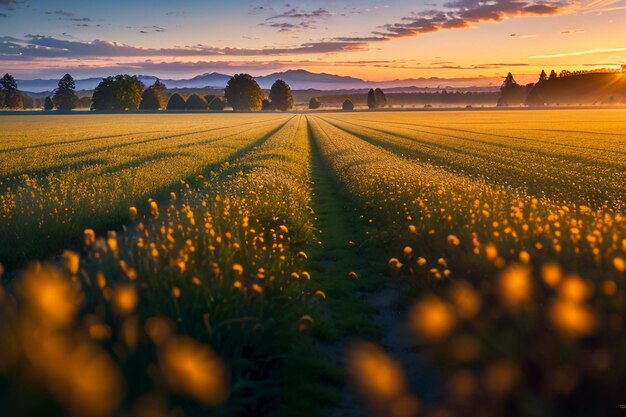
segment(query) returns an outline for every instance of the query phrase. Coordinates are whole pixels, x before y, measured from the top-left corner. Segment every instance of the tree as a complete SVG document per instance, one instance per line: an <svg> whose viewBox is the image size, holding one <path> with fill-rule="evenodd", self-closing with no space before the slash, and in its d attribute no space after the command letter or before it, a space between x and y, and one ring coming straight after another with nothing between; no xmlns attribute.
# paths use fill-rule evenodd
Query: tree
<svg viewBox="0 0 626 417"><path fill-rule="evenodd" d="M232 106L235 111L258 111L262 109L263 92L253 77L247 74L237 74L229 80L225 89L225 97L228 103Z"/></svg>
<svg viewBox="0 0 626 417"><path fill-rule="evenodd" d="M44 108L45 111L49 111L53 110L54 106L53 102L50 96L45 97Z"/></svg>
<svg viewBox="0 0 626 417"><path fill-rule="evenodd" d="M142 100L139 109L142 110L151 110L153 111L160 110L162 106L159 97L158 92L154 89L150 87L143 92L142 96Z"/></svg>
<svg viewBox="0 0 626 417"><path fill-rule="evenodd" d="M177 110L177 111L186 109L186 103L184 99L180 94L176 93L176 94L172 95L169 100L167 106L167 110Z"/></svg>
<svg viewBox="0 0 626 417"><path fill-rule="evenodd" d="M4 107L11 109L16 109L23 108L24 104L24 97L18 89L17 83L14 77L7 73L0 80L0 92L1 90L4 100Z"/></svg>
<svg viewBox="0 0 626 417"><path fill-rule="evenodd" d="M374 109L377 107L375 91L372 89L370 89L368 93L367 100L368 108L370 109Z"/></svg>
<svg viewBox="0 0 626 417"><path fill-rule="evenodd" d="M5 94L2 88L0 88L0 109L4 108L5 106Z"/></svg>
<svg viewBox="0 0 626 417"><path fill-rule="evenodd" d="M380 88L376 88L375 91L376 104L378 108L383 108L387 106L387 101L386 97L384 93Z"/></svg>
<svg viewBox="0 0 626 417"><path fill-rule="evenodd" d="M313 97L312 97L309 102L309 109L318 109L320 108L322 104L319 98Z"/></svg>
<svg viewBox="0 0 626 417"><path fill-rule="evenodd" d="M270 92L269 99L271 100L273 108L276 110L285 111L291 110L294 105L294 101L291 88L285 81L281 80L277 80L272 86Z"/></svg>
<svg viewBox="0 0 626 417"><path fill-rule="evenodd" d="M555 71L556 70L552 70L549 77L549 80L553 80L557 79L557 75Z"/></svg>
<svg viewBox="0 0 626 417"><path fill-rule="evenodd" d="M141 104L144 87L143 83L135 76L125 75L119 75L103 79L94 91L92 99L92 110L101 111L116 111L137 110Z"/></svg>
<svg viewBox="0 0 626 417"><path fill-rule="evenodd" d="M548 80L548 77L545 71L546 70L542 70L540 75L539 78L538 82L540 83Z"/></svg>
<svg viewBox="0 0 626 417"><path fill-rule="evenodd" d="M52 100L56 108L62 111L70 111L77 107L78 102L78 98L75 92L75 84L74 80L70 74L65 74L60 80L52 98Z"/></svg>
<svg viewBox="0 0 626 417"><path fill-rule="evenodd" d="M272 103L271 101L267 99L263 99L262 102L262 111L269 111L273 109Z"/></svg>
<svg viewBox="0 0 626 417"><path fill-rule="evenodd" d="M503 83L501 87L501 90L514 85L518 85L513 76L511 72L509 72Z"/></svg>
<svg viewBox="0 0 626 417"><path fill-rule="evenodd" d="M165 93L167 89L166 85L165 84L161 82L161 80L157 78L153 85L149 87L151 88L149 89L153 89L159 102L159 109L164 107L166 99L165 98Z"/></svg>
<svg viewBox="0 0 626 417"><path fill-rule="evenodd" d="M354 106L353 102L349 99L346 99L343 104L342 106L342 110L345 111L352 111L354 110Z"/></svg>
<svg viewBox="0 0 626 417"><path fill-rule="evenodd" d="M208 108L208 104L204 98L199 96L195 94L192 94L187 100L186 105L186 109L189 110L205 110Z"/></svg>
<svg viewBox="0 0 626 417"><path fill-rule="evenodd" d="M503 83L501 87L501 94L498 100L497 107L504 107L523 104L526 102L527 94L527 89L519 85L515 80L512 74L509 72Z"/></svg>
<svg viewBox="0 0 626 417"><path fill-rule="evenodd" d="M207 100L209 110L214 111L223 111L225 107L225 105L224 101L220 98L214 95L209 95L205 96L205 98L206 102Z"/></svg>
<svg viewBox="0 0 626 417"><path fill-rule="evenodd" d="M159 110L165 107L165 96L166 86L158 79L156 79L155 83L144 91L142 95L142 102L141 100L140 110Z"/></svg>

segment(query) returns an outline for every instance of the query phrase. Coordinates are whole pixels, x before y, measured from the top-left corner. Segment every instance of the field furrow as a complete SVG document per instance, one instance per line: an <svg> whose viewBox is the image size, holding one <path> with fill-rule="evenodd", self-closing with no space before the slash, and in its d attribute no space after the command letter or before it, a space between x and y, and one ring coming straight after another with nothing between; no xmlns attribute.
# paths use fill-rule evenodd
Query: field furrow
<svg viewBox="0 0 626 417"><path fill-rule="evenodd" d="M354 120L344 117L325 117L337 126L364 139L393 151L423 161L446 167L456 172L487 179L491 182L507 184L536 195L544 195L558 200L573 201L597 207L602 206L606 200L619 207L623 207L626 197L622 184L626 181L626 156L619 150L626 145L626 138L609 131L602 135L598 134L598 144L606 148L587 147L583 149L567 140L556 138L541 140L542 134L532 131L524 137L511 137L506 134L506 128L500 127L481 132L445 126L421 125L417 122L409 123L409 117L403 122L377 120L376 114L370 119L363 115ZM396 116L394 120L401 120Z"/></svg>
<svg viewBox="0 0 626 417"><path fill-rule="evenodd" d="M127 208L131 205L145 206L148 196L160 197L179 181L206 172L213 167L264 140L288 121L289 117L258 117L252 121L242 118L243 125L230 128L221 121L217 123L218 128L198 130L198 125L192 124L190 131L167 136L152 134L148 137L131 135L99 147L92 143L62 146L55 151L38 149L37 153L50 153L50 159L44 158L40 166L35 169L31 164L39 159L31 150L23 152L27 155L2 155L15 174L3 176L0 185L0 220L5 224L0 241L0 258L6 264L11 265L29 258L42 256L59 247L69 243L88 226L98 230L119 226L128 220ZM94 125L85 128L96 130L103 127L94 120ZM209 118L206 125L212 125ZM22 162L26 168L19 168Z"/></svg>

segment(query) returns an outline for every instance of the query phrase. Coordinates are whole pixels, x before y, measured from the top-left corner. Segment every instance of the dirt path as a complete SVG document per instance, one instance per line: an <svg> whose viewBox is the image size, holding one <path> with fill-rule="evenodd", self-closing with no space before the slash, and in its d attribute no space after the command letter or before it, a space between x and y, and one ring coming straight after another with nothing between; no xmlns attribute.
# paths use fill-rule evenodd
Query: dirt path
<svg viewBox="0 0 626 417"><path fill-rule="evenodd" d="M373 340L382 346L387 353L401 362L413 392L426 394L432 375L428 375L423 371L424 367L420 362L415 337L410 334L404 313L399 310L402 287L400 283L391 281L372 265L372 259L360 248L366 236L362 224L356 219L355 211L350 209L350 203L326 167L318 151L313 133L309 132L312 149L312 174L313 186L312 205L316 215L316 230L321 244L313 260L319 267L318 275L322 288L328 296L328 318L335 324L337 332L335 340L321 341L317 343L318 348L328 356L330 360L341 368L347 380L348 365L346 359L348 350L352 342L359 339ZM363 400L348 382L341 395L342 401L337 408L329 411L329 415L340 417L368 416ZM356 272L358 279L347 277L352 272Z"/></svg>

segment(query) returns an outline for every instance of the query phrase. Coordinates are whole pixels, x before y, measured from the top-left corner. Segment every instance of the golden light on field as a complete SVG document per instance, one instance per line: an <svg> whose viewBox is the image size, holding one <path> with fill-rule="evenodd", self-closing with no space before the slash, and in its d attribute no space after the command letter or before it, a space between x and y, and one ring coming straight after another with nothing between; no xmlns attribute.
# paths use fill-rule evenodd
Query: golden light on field
<svg viewBox="0 0 626 417"><path fill-rule="evenodd" d="M473 414L494 417L530 403L542 414L561 413L573 399L602 416L606 403L623 395L615 382L626 370L620 358L624 325L624 274L626 270L625 157L615 150L625 146L626 121L621 111L567 111L384 112L167 115L159 124L151 114L126 115L137 124L131 127L120 115L85 116L79 131L68 131L64 115L29 123L30 116L12 119L0 149L12 157L1 167L0 217L8 234L0 234L0 253L20 253L24 261L48 244L51 261L19 271L17 258L11 260L0 293L0 384L14 380L23 396L14 400L21 405L38 390L73 415L132 415L143 404L158 416L198 409L221 413L275 394L277 388L286 390L280 401L326 407L323 399L312 405L302 394L322 381L341 397L341 372L347 371L370 415L393 416ZM380 343L357 343L349 348L347 363L337 360L343 340L380 338ZM432 395L417 397L426 378ZM318 353L319 342L329 345L330 358ZM259 414L275 406L273 401L262 400Z"/></svg>
<svg viewBox="0 0 626 417"><path fill-rule="evenodd" d="M206 405L219 405L227 399L228 394L226 369L220 359L213 353L209 347L201 344L191 338L183 337L174 337L162 347L159 356L159 364L166 380L173 391L189 396Z"/></svg>

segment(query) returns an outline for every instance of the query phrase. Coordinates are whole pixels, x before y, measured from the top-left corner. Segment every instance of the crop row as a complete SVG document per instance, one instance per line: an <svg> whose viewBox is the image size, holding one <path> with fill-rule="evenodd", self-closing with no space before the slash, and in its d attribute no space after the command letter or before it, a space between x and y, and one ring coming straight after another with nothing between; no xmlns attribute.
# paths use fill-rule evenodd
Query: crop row
<svg viewBox="0 0 626 417"><path fill-rule="evenodd" d="M626 215L607 206L597 209L575 202L556 203L551 200L413 159L408 159L374 144L375 140L365 136L369 131L359 129L358 136L348 133L335 118L310 117L312 131L325 162L367 223L378 232L378 242L388 243L398 254L388 262L391 274L407 277L415 290L407 312L407 321L415 333L415 343L442 377L438 393L440 401L430 405L432 411L463 415L546 415L561 414L576 409L602 413L610 411L610 401L618 401L620 394L615 382L626 370L620 351L626 342L623 336L623 317L626 310ZM379 392L385 401L397 401L399 407L406 402L405 393Z"/></svg>
<svg viewBox="0 0 626 417"><path fill-rule="evenodd" d="M305 117L294 117L251 150L210 173L182 183L179 191L170 195L169 203L150 202L147 213L132 206L129 211L135 222L126 232L98 237L92 229L84 230L85 249L80 253L64 252L65 270L34 264L9 293L0 292L0 309L5 318L0 325L0 371L11 383L11 402L18 413L29 409L29 399L39 389L50 393L62 407L77 415L107 415L120 410L147 409L153 415L164 415L181 409L191 416L217 408L226 415L261 415L285 401L279 395L282 369L301 332L305 332L314 324L307 314L316 295L311 292L310 274L303 268L308 254L301 250L311 238L310 181L310 151Z"/></svg>
<svg viewBox="0 0 626 417"><path fill-rule="evenodd" d="M68 243L87 226L99 230L120 225L129 220L126 207L137 204L149 196L159 197L180 180L201 173L261 140L287 121L288 117L268 118L240 116L240 119L223 121L207 117L201 124L196 121L189 123L185 115L171 117L164 131L160 131L158 126L141 126L148 121L141 118L129 133L128 127L120 128L114 116L85 118L82 132L68 132L69 139L62 140L60 130L65 124L55 119L37 120L43 126L28 130L30 139L25 146L15 146L19 137L17 131L9 131L1 152L3 173L0 185L0 220L3 224L3 232L0 238L0 262L11 265L20 263L27 259L47 255L53 250ZM38 141L38 135L45 135L44 128L50 129L50 137Z"/></svg>
<svg viewBox="0 0 626 417"><path fill-rule="evenodd" d="M622 209L626 203L626 196L623 185L626 180L626 154L622 150L626 145L626 136L622 133L626 125L619 113L604 112L589 120L581 119L585 114L577 110L564 112L499 112L487 122L479 113L448 113L443 121L434 116L422 119L414 114L373 114L325 117L325 119L340 128L376 144L418 160L441 166L459 173L485 179L490 182L510 185L536 195L544 195L558 201L573 201L599 208L607 201Z"/></svg>

